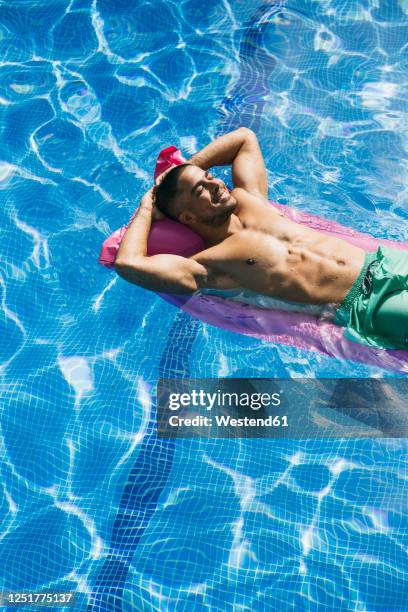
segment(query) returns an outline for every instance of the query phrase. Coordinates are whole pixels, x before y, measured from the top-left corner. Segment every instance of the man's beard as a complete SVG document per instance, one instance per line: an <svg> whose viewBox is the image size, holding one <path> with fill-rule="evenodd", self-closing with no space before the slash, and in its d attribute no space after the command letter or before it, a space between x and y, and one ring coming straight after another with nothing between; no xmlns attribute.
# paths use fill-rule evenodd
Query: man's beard
<svg viewBox="0 0 408 612"><path fill-rule="evenodd" d="M223 225L231 216L236 208L237 204L236 202L229 206L224 210L216 213L214 216L209 219L203 220L201 221L206 225L216 227Z"/></svg>

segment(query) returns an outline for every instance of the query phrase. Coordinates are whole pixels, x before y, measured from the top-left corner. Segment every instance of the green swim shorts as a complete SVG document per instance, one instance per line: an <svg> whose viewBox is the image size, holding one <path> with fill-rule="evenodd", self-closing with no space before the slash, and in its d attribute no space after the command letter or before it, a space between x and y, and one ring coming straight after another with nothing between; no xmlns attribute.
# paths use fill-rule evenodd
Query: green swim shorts
<svg viewBox="0 0 408 612"><path fill-rule="evenodd" d="M408 349L408 251L401 251L382 246L376 253L366 253L365 261L359 276L342 303L336 313L335 323L346 328L344 334L348 338L359 343L380 348L399 348Z"/></svg>

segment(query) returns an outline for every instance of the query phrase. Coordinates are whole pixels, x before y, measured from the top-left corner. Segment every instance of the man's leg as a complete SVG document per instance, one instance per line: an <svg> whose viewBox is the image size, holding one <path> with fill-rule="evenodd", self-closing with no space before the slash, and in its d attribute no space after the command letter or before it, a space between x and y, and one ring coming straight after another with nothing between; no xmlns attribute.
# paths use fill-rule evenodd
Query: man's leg
<svg viewBox="0 0 408 612"><path fill-rule="evenodd" d="M397 347L408 349L408 290L401 290L403 291L393 293L382 302L373 316L373 321L376 332L395 344Z"/></svg>

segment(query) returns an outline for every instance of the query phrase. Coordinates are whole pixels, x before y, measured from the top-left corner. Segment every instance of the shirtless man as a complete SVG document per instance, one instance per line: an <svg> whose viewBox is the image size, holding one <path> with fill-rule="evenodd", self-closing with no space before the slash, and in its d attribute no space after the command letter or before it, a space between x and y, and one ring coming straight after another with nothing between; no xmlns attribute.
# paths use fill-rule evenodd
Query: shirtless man
<svg viewBox="0 0 408 612"><path fill-rule="evenodd" d="M408 348L408 258L406 253L384 248L374 255L333 236L329 236L285 218L267 202L267 177L264 162L255 133L246 128L240 128L215 140L196 154L185 164L171 169L162 175L160 182L142 198L139 210L121 242L115 265L117 272L128 281L154 291L189 294L205 288L228 289L240 287L265 295L303 304L334 304L338 306L336 322L347 327L356 341L377 346ZM189 258L172 255L147 256L147 239L153 219L159 215L158 209L167 216L188 226L203 237L206 249ZM232 165L232 180L234 187L230 193L223 181L214 177L209 170L211 166ZM399 284L384 287L383 276L390 280L390 269L396 267ZM373 286L382 291L373 291Z"/></svg>

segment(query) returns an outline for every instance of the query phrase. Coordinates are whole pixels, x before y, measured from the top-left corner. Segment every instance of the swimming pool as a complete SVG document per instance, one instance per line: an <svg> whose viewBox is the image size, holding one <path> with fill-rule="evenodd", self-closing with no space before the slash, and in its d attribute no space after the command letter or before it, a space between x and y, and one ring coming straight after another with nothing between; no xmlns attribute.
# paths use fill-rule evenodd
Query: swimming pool
<svg viewBox="0 0 408 612"><path fill-rule="evenodd" d="M403 440L158 440L154 430L154 386L158 377L389 376L389 372L242 337L195 321L148 292L132 287L96 265L100 244L109 233L127 220L149 182L159 148L174 143L190 154L219 134L244 124L257 132L267 165L271 199L326 216L377 236L406 241L408 6L405 1L340 0L243 3L218 0L146 3L123 0L9 0L0 4L1 102L2 123L0 280L1 288L2 472L0 578L2 590L52 588L78 591L76 610L379 610L408 609L407 514L407 443Z"/></svg>

